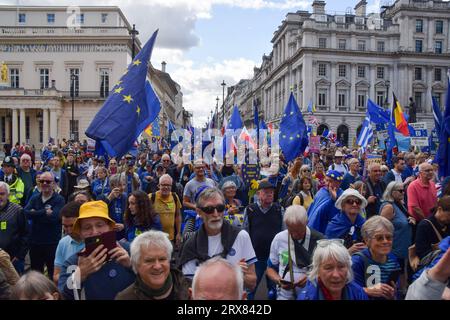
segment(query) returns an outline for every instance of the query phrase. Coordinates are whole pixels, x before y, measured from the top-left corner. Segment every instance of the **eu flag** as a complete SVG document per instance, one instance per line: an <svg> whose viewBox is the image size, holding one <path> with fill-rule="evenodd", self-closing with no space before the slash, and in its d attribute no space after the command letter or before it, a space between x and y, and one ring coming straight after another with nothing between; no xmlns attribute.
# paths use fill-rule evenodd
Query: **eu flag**
<svg viewBox="0 0 450 320"><path fill-rule="evenodd" d="M372 122L376 124L382 124L390 122L390 111L384 109L379 106L370 99L368 99L367 102L367 112Z"/></svg>
<svg viewBox="0 0 450 320"><path fill-rule="evenodd" d="M228 124L227 129L233 129L235 130L242 129L243 125L243 123L237 105L235 105L233 111L230 121Z"/></svg>
<svg viewBox="0 0 450 320"><path fill-rule="evenodd" d="M445 110L441 124L441 131L439 134L439 146L436 158L437 162L439 166L439 178L450 176L450 82L449 80L448 85Z"/></svg>
<svg viewBox="0 0 450 320"><path fill-rule="evenodd" d="M154 44L158 31L155 31L150 39L128 67L124 74L118 82L113 88L108 98L100 110L94 118L86 131L86 135L100 143L110 156L120 157L128 152L137 138L146 127L154 121L160 110L160 103L148 80L146 78L151 55Z"/></svg>
<svg viewBox="0 0 450 320"><path fill-rule="evenodd" d="M307 127L293 94L291 93L288 103L286 106L284 114L280 124L280 147L287 161L292 161L302 153L306 148L308 144L307 131Z"/></svg>

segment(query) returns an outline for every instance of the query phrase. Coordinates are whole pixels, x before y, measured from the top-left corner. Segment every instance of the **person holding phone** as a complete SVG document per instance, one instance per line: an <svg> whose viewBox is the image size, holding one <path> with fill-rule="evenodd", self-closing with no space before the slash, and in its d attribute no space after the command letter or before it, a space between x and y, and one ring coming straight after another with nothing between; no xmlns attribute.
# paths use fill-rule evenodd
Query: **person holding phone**
<svg viewBox="0 0 450 320"><path fill-rule="evenodd" d="M396 299L397 293L398 281L401 269L396 256L391 252L392 248L394 233L394 226L389 220L381 216L374 216L366 221L361 230L364 241L367 245L367 248L352 255L352 266L355 282L363 287L370 299L382 299L391 300Z"/></svg>
<svg viewBox="0 0 450 320"><path fill-rule="evenodd" d="M128 250L124 244L115 243L116 246L106 239L102 240L104 235L114 230L115 222L109 217L107 204L102 201L92 201L83 204L80 208L79 215L73 226L73 232L79 235L80 239L86 242L93 237L97 237L99 245L94 248L90 240L89 249L87 242L85 249L67 259L62 266L58 283L58 287L65 299L72 300L86 299L87 300L113 300L118 293L126 288L135 281L135 275L132 270L130 257Z"/></svg>

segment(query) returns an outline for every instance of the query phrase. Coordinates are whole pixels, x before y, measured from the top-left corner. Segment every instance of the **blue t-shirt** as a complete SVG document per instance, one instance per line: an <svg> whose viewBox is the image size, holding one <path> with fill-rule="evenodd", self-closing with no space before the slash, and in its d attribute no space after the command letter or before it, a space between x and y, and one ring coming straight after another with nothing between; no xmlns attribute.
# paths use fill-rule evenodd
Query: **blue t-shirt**
<svg viewBox="0 0 450 320"><path fill-rule="evenodd" d="M68 258L82 250L85 246L84 242L78 242L74 240L71 236L67 235L66 234L59 242L56 251L55 256L54 265L58 267L62 267L64 263Z"/></svg>

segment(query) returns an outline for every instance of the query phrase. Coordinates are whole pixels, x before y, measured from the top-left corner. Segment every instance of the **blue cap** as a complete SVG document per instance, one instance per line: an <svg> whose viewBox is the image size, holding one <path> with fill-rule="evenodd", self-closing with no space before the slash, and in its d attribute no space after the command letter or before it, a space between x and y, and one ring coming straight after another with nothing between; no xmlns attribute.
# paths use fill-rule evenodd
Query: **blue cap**
<svg viewBox="0 0 450 320"><path fill-rule="evenodd" d="M328 170L326 174L326 176L331 178L337 181L341 181L343 180L343 176L339 171L333 170Z"/></svg>

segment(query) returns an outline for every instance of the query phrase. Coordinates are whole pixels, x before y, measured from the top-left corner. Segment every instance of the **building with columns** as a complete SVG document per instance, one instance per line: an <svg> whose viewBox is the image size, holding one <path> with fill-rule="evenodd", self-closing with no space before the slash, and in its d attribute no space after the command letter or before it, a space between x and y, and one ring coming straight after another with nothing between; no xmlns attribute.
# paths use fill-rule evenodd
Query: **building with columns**
<svg viewBox="0 0 450 320"><path fill-rule="evenodd" d="M81 140L86 138L84 133L96 113L107 99L109 92L117 82L132 59L133 38L130 34L132 28L120 8L112 6L66 7L48 6L0 6L0 65L3 61L8 67L8 86L0 88L0 144L21 142L27 142L39 147L48 142L51 137L57 142L65 138L70 140L72 112L73 107L73 126L74 138ZM180 88L171 80L169 75L152 67L149 72L152 84L162 103L162 115L167 106L170 110L164 114L171 114L181 110L185 114L182 104L182 94ZM141 48L139 38L135 38L136 54Z"/></svg>
<svg viewBox="0 0 450 320"><path fill-rule="evenodd" d="M335 132L343 144L351 146L358 134L366 112L367 97L383 107L390 107L393 92L405 110L409 111L409 107L415 105L418 121L427 121L429 130L434 127L431 103L433 95L443 107L447 85L447 71L450 67L450 2L438 1L398 0L382 8L379 14L366 14L367 1L363 0L356 4L354 11L339 15L325 13L326 2L314 0L312 12L302 11L287 14L272 39L273 49L269 55L263 55L261 67L255 68L253 78L238 84L240 94L232 99L226 98L225 109L227 115L233 104L238 104L246 124L250 127L253 119L252 105L254 100L258 101L260 116L268 123L279 124L291 91L304 111L311 100L316 106L316 117L320 123L317 129L319 135L326 127Z"/></svg>

